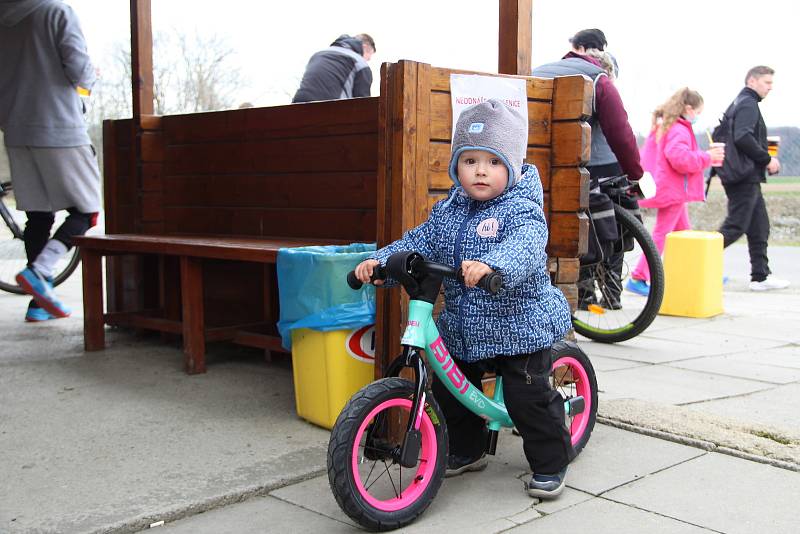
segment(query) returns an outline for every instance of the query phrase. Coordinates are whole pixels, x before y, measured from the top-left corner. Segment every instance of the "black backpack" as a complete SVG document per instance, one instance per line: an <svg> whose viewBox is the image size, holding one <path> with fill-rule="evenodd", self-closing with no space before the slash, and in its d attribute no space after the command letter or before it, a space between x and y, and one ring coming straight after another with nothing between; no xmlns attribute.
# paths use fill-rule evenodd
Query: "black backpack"
<svg viewBox="0 0 800 534"><path fill-rule="evenodd" d="M752 162L742 156L732 141L733 137L734 117L736 107L743 97L738 96L729 106L723 114L718 124L714 129L712 133L712 140L715 142L722 142L726 143L725 151L726 151L725 159L721 167L712 167L707 182L706 195L707 197L711 179L716 175L720 177L724 183L733 183L739 181L741 176L747 174L752 166Z"/></svg>

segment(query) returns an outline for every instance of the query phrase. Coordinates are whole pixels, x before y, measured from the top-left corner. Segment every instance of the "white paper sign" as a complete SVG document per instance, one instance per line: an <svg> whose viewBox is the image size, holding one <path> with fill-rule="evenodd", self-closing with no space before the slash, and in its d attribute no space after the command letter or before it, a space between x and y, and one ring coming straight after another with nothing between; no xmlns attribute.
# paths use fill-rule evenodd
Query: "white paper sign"
<svg viewBox="0 0 800 534"><path fill-rule="evenodd" d="M508 78L478 75L450 74L451 101L453 118L451 133L451 138L460 113L466 108L486 101L492 98L499 99L512 109L521 114L528 124L528 112L526 86L526 80L518 78Z"/></svg>

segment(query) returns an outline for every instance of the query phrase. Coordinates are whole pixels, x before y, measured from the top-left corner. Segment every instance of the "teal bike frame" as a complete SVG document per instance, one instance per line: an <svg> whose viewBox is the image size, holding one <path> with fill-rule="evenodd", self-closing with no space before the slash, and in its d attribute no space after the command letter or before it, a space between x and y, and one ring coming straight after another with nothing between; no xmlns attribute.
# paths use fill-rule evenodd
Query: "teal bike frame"
<svg viewBox="0 0 800 534"><path fill-rule="evenodd" d="M400 344L424 350L428 357L428 361L435 374L456 399L477 415L487 420L490 431L498 431L502 427L513 427L514 425L504 405L503 395L502 378L497 376L493 399L486 396L468 380L456 364L445 345L432 317L433 305L425 301L411 300L406 328Z"/></svg>

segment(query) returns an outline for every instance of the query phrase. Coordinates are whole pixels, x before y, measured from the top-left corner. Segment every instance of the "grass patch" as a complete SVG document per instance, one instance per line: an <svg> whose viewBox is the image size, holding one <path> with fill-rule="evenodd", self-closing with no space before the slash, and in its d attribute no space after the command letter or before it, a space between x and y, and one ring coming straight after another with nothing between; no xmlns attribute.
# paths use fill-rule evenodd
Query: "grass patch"
<svg viewBox="0 0 800 534"><path fill-rule="evenodd" d="M800 183L800 176L770 176L767 183Z"/></svg>
<svg viewBox="0 0 800 534"><path fill-rule="evenodd" d="M792 445L792 440L772 433L767 431L759 430L755 430L750 433L756 436L761 437L785 445Z"/></svg>

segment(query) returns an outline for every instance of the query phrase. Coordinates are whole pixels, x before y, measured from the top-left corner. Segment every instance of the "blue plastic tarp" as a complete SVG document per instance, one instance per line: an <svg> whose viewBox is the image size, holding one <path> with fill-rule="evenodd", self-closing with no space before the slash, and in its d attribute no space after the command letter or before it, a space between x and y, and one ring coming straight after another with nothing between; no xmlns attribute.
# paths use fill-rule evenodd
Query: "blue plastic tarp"
<svg viewBox="0 0 800 534"><path fill-rule="evenodd" d="M347 286L346 274L377 249L374 243L354 243L349 245L312 246L279 249L277 259L277 269L280 309L280 318L278 326L284 348L291 350L291 330L298 328L311 328L322 331L358 328L375 322L375 288L368 284L356 291Z"/></svg>

